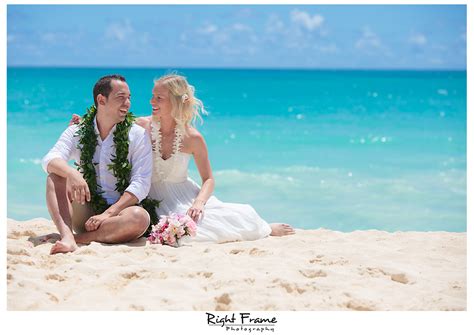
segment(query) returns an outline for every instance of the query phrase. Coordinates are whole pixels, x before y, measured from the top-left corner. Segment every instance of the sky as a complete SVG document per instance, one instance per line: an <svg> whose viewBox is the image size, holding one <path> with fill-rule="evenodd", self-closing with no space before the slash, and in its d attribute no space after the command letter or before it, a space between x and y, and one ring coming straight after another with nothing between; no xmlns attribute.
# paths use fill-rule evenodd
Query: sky
<svg viewBox="0 0 474 335"><path fill-rule="evenodd" d="M163 68L253 68L379 69L466 69L466 5L179 5L7 5L7 66L153 67Z"/></svg>

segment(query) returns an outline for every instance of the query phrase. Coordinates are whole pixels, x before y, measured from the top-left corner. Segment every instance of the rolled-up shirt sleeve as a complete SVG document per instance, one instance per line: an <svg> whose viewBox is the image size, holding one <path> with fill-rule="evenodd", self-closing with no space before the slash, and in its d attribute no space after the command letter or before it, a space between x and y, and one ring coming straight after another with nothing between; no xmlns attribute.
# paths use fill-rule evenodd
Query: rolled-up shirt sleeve
<svg viewBox="0 0 474 335"><path fill-rule="evenodd" d="M129 192L136 196L139 202L143 200L148 194L151 186L152 164L152 149L149 136L142 127L134 132L133 148L130 146L130 159L132 166L130 184L125 191Z"/></svg>
<svg viewBox="0 0 474 335"><path fill-rule="evenodd" d="M67 128L62 134L56 143L50 151L43 157L42 162L42 167L45 172L48 173L47 167L52 160L56 158L61 158L67 162L72 158L73 154L77 149L78 139L75 135L78 129L78 125L72 125Z"/></svg>

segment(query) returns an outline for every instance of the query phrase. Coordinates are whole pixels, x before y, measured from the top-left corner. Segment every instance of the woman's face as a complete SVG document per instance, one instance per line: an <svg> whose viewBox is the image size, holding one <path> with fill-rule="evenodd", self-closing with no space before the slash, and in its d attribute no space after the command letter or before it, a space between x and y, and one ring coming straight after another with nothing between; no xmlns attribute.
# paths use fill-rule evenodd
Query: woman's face
<svg viewBox="0 0 474 335"><path fill-rule="evenodd" d="M168 90L165 86L160 83L156 83L152 91L152 97L150 101L152 108L152 116L161 116L171 114L172 108Z"/></svg>

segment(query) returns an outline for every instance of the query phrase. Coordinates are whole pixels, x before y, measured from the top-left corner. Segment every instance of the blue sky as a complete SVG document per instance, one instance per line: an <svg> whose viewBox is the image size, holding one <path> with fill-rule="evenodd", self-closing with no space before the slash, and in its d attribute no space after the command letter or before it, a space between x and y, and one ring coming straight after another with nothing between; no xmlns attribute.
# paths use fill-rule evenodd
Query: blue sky
<svg viewBox="0 0 474 335"><path fill-rule="evenodd" d="M162 5L99 5L80 6L66 5L8 5L7 10L7 66L108 66L184 68L193 67L305 68L420 69L466 69L466 9L464 5L332 5L279 5L221 5L184 5L180 6Z"/></svg>

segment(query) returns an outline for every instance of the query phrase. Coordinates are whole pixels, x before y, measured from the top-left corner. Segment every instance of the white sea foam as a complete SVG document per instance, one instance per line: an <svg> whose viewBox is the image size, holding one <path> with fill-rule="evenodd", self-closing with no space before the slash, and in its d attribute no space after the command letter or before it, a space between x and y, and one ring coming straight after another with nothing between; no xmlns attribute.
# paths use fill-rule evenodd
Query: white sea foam
<svg viewBox="0 0 474 335"><path fill-rule="evenodd" d="M39 158L31 158L29 159L21 158L20 157L19 162L24 164L29 163L36 165L41 165L42 160Z"/></svg>
<svg viewBox="0 0 474 335"><path fill-rule="evenodd" d="M223 201L251 203L264 218L271 221L286 221L301 227L309 228L306 224L310 222L319 222L323 227L339 230L346 230L371 228L390 230L435 230L439 229L460 231L465 229L465 216L466 176L463 170L451 169L435 172L423 171L382 176L374 176L369 173L337 168L326 168L299 165L272 169L264 172L248 172L235 169L216 171L216 193ZM461 210L452 211L453 207Z"/></svg>

